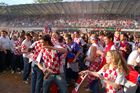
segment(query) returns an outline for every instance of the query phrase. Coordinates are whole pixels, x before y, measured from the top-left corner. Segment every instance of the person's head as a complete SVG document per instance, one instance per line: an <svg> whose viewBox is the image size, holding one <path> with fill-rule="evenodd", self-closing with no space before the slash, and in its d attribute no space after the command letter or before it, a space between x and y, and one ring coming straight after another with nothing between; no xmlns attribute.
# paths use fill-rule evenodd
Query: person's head
<svg viewBox="0 0 140 93"><path fill-rule="evenodd" d="M33 38L35 34L35 32L31 31L30 34Z"/></svg>
<svg viewBox="0 0 140 93"><path fill-rule="evenodd" d="M30 33L26 33L25 35L25 39L30 40L31 40L32 37L31 37Z"/></svg>
<svg viewBox="0 0 140 93"><path fill-rule="evenodd" d="M44 47L46 45L53 46L51 39L51 37L48 33L47 35L42 36L40 42L41 40L41 42Z"/></svg>
<svg viewBox="0 0 140 93"><path fill-rule="evenodd" d="M120 36L120 32L119 31L115 31L114 36L116 36L118 39Z"/></svg>
<svg viewBox="0 0 140 93"><path fill-rule="evenodd" d="M102 40L103 40L103 39L105 35L103 32L99 32L99 39Z"/></svg>
<svg viewBox="0 0 140 93"><path fill-rule="evenodd" d="M93 43L97 43L98 42L98 38L97 35L93 35L90 37L90 41L93 45Z"/></svg>
<svg viewBox="0 0 140 93"><path fill-rule="evenodd" d="M111 33L107 33L104 37L104 41L107 46L110 42L113 42L113 34Z"/></svg>
<svg viewBox="0 0 140 93"><path fill-rule="evenodd" d="M24 30L23 31L22 29L21 34L25 34L24 35L26 34Z"/></svg>
<svg viewBox="0 0 140 93"><path fill-rule="evenodd" d="M4 37L6 37L7 33L5 30L2 30L1 32L1 36Z"/></svg>
<svg viewBox="0 0 140 93"><path fill-rule="evenodd" d="M52 38L58 40L59 36L60 36L58 32L53 32L52 34Z"/></svg>
<svg viewBox="0 0 140 93"><path fill-rule="evenodd" d="M18 38L14 35L13 34L12 38L15 42L17 39Z"/></svg>
<svg viewBox="0 0 140 93"><path fill-rule="evenodd" d="M127 40L128 36L126 33L122 33L120 36L120 40L123 41L123 40Z"/></svg>
<svg viewBox="0 0 140 93"><path fill-rule="evenodd" d="M62 36L61 35L58 39L59 44L60 43L64 43L64 37Z"/></svg>
<svg viewBox="0 0 140 93"><path fill-rule="evenodd" d="M110 64L111 65L119 70L120 73L125 72L127 75L129 71L129 70L124 58L123 57L120 53L119 51L115 50L110 50L109 53L108 51L106 56L107 68Z"/></svg>
<svg viewBox="0 0 140 93"><path fill-rule="evenodd" d="M75 31L77 32L74 32L74 36L77 38L81 37L80 36L80 32L79 31Z"/></svg>
<svg viewBox="0 0 140 93"><path fill-rule="evenodd" d="M106 62L110 64L117 65L120 59L120 55L118 51L114 50L109 50L111 51L107 52L106 57Z"/></svg>
<svg viewBox="0 0 140 93"><path fill-rule="evenodd" d="M65 38L66 44L71 44L72 42L73 41L71 36L69 35Z"/></svg>

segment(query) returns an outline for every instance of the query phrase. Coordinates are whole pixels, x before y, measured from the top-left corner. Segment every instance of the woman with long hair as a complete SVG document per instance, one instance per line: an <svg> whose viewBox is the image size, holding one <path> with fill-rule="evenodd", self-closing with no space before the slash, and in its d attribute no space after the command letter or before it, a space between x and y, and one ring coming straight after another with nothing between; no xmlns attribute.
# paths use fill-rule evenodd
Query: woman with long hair
<svg viewBox="0 0 140 93"><path fill-rule="evenodd" d="M102 83L102 87L106 88L105 89L105 93L123 93L123 87L126 81L125 76L126 75L129 73L129 69L124 59L120 53L118 51L114 50L109 50L111 51L107 52L106 57L106 64L102 67L100 71L96 72L91 71L87 70L86 71L82 71L80 74L86 73L97 77L101 79Z"/></svg>

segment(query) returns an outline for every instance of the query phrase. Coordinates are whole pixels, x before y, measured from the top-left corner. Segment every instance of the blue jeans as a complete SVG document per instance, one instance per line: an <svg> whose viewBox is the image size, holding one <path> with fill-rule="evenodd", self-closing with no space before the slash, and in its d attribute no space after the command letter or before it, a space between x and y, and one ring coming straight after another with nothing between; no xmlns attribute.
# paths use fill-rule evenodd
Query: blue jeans
<svg viewBox="0 0 140 93"><path fill-rule="evenodd" d="M48 93L50 86L53 80L53 82L55 82L60 90L60 92L58 93L69 93L67 91L67 87L65 82L63 78L62 79L61 75L56 75L50 74L48 78L44 80L43 85L43 93Z"/></svg>
<svg viewBox="0 0 140 93"><path fill-rule="evenodd" d="M23 80L27 80L29 77L29 75L31 71L31 63L29 63L29 59L25 57L23 57L24 64L23 73Z"/></svg>
<svg viewBox="0 0 140 93"><path fill-rule="evenodd" d="M32 93L43 93L41 91L43 84L43 79L44 75L42 71L39 69L37 65L35 65L33 66L32 75Z"/></svg>

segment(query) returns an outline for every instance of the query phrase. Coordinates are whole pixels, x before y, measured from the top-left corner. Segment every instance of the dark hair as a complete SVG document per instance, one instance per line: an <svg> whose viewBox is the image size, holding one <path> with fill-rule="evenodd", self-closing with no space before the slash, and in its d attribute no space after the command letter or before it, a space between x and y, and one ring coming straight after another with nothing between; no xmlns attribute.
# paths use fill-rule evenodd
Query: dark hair
<svg viewBox="0 0 140 93"><path fill-rule="evenodd" d="M67 37L69 41L70 39L72 41L73 40L71 36L72 35L68 35Z"/></svg>
<svg viewBox="0 0 140 93"><path fill-rule="evenodd" d="M7 33L7 31L5 30L3 30L1 31Z"/></svg>
<svg viewBox="0 0 140 93"><path fill-rule="evenodd" d="M110 32L109 32L107 33L106 33L105 37L109 38L110 39L113 41L113 39L114 35Z"/></svg>
<svg viewBox="0 0 140 93"><path fill-rule="evenodd" d="M55 33L59 36L60 36L60 33L58 32Z"/></svg>
<svg viewBox="0 0 140 93"><path fill-rule="evenodd" d="M63 35L62 37L61 35L58 39L58 42L61 43L64 41Z"/></svg>
<svg viewBox="0 0 140 93"><path fill-rule="evenodd" d="M25 36L27 36L31 37L30 33L26 33Z"/></svg>
<svg viewBox="0 0 140 93"><path fill-rule="evenodd" d="M41 39L46 42L47 41L50 46L54 46L51 40L51 36L48 34L43 36L42 37Z"/></svg>
<svg viewBox="0 0 140 93"><path fill-rule="evenodd" d="M74 32L79 35L81 33L78 31Z"/></svg>
<svg viewBox="0 0 140 93"><path fill-rule="evenodd" d="M122 33L123 36L127 38L128 38L128 35L126 33Z"/></svg>
<svg viewBox="0 0 140 93"><path fill-rule="evenodd" d="M103 32L99 32L99 35L105 36L105 34Z"/></svg>

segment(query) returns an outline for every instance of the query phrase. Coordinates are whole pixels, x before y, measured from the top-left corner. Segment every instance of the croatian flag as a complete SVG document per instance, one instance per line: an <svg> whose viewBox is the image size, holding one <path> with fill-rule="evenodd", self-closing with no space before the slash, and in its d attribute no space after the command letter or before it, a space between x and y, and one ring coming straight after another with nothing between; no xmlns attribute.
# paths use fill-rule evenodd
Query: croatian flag
<svg viewBox="0 0 140 93"><path fill-rule="evenodd" d="M72 93L78 93L78 89L79 89L81 84L82 84L85 79L87 75L87 74L83 76L80 76L78 80L76 82L76 86L72 91Z"/></svg>
<svg viewBox="0 0 140 93"><path fill-rule="evenodd" d="M44 32L49 33L51 32L51 27L52 29L51 24L46 24L44 28Z"/></svg>

